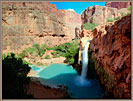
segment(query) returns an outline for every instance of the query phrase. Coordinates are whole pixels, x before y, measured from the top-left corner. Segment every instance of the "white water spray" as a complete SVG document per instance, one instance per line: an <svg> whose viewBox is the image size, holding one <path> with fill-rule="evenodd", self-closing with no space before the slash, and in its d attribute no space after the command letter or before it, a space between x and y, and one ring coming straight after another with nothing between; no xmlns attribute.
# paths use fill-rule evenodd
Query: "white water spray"
<svg viewBox="0 0 133 101"><path fill-rule="evenodd" d="M88 61L88 48L89 42L87 42L82 53L82 68L81 79L84 80L85 80L85 79L87 75Z"/></svg>
<svg viewBox="0 0 133 101"><path fill-rule="evenodd" d="M76 79L78 82L79 80L78 85L83 86L91 86L91 82L90 81L86 79L88 67L88 49L89 41L87 41L87 42L82 53L82 69L81 76L78 76Z"/></svg>

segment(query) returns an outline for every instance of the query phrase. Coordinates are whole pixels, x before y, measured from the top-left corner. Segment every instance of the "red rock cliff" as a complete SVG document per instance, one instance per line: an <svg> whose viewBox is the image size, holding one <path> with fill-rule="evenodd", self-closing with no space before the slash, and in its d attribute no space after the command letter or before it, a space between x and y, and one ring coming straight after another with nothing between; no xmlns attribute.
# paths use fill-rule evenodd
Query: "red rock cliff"
<svg viewBox="0 0 133 101"><path fill-rule="evenodd" d="M96 62L96 66L95 68L99 76L101 84L102 84L105 86L107 94L106 93L106 97L111 98L131 98L131 15L132 14L128 15L115 22L102 25L99 26L95 28L92 32L90 31L82 31L82 33L80 33L85 35L80 39L81 43L81 49L83 46L82 44L84 39L85 42L85 38L88 39L90 39L89 37L87 38L87 35L92 37L92 39L90 42L90 50L92 51L92 55Z"/></svg>
<svg viewBox="0 0 133 101"><path fill-rule="evenodd" d="M124 13L125 14L128 14L126 13L131 12L126 8L124 8L119 10L116 8L109 7L96 5L95 6L89 7L83 11L81 16L82 22L82 24L89 23L94 23L99 25L104 24L109 21L107 20L110 19L114 19L118 17L122 17Z"/></svg>
<svg viewBox="0 0 133 101"><path fill-rule="evenodd" d="M106 2L105 5L107 7L111 7L119 9L124 8L128 8L126 7L131 6L131 2Z"/></svg>
<svg viewBox="0 0 133 101"><path fill-rule="evenodd" d="M80 28L81 24L81 16L78 14L74 12L65 10L58 10L56 7L56 5L51 4L48 2L3 2L2 5L2 31L3 29L2 42L3 52L5 51L10 52L8 51L16 52L25 48L35 43L44 44L44 43L48 45L49 46L59 45L66 42L70 42L74 37L75 39L75 29L76 27Z"/></svg>

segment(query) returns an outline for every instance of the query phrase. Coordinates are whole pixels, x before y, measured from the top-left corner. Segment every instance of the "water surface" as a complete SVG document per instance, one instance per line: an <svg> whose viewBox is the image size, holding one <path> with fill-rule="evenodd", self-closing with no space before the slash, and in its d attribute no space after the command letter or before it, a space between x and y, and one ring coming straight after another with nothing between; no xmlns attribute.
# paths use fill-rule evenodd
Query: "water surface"
<svg viewBox="0 0 133 101"><path fill-rule="evenodd" d="M42 70L38 73L40 77L40 81L42 84L57 88L58 86L56 85L64 85L68 87L68 92L71 93L72 93L72 98L79 98L77 99L82 98L82 99L85 98L101 98L104 94L105 93L101 88L99 85L97 80L95 79L91 79L87 80L87 84L85 81L85 85L82 85L80 79L80 74L79 76L77 72L72 66L65 64L52 64L46 68ZM35 66L34 69L36 72Z"/></svg>

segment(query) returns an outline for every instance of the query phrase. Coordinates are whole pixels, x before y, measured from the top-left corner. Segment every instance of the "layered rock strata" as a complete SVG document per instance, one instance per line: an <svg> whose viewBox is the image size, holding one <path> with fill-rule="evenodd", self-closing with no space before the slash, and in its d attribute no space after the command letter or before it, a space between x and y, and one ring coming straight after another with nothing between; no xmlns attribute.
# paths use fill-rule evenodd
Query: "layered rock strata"
<svg viewBox="0 0 133 101"><path fill-rule="evenodd" d="M108 22L109 19L114 19L118 17L122 17L123 15L129 13L127 12L131 12L126 8L124 8L119 10L116 8L109 7L96 5L95 6L89 7L83 11L81 16L82 22L82 24L89 23L94 23L98 25L105 24L107 22Z"/></svg>
<svg viewBox="0 0 133 101"><path fill-rule="evenodd" d="M51 4L48 2L3 2L2 5L2 42L3 52L10 52L10 51L14 52L18 52L25 48L26 48L34 44L35 43L43 44L47 44L49 46L59 45L66 42L70 42L74 37L75 39L75 29L76 27L80 28L81 23L81 19L80 15L74 12L65 10L58 10L55 5Z"/></svg>
<svg viewBox="0 0 133 101"><path fill-rule="evenodd" d="M131 2L106 2L105 5L107 7L111 7L119 9L123 8L127 8L127 7L131 6Z"/></svg>

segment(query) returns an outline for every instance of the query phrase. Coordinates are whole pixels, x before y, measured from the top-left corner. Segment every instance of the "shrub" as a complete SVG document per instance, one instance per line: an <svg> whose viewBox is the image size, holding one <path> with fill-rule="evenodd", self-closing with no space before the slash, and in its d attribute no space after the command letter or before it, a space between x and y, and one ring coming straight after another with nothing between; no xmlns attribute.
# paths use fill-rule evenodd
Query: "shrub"
<svg viewBox="0 0 133 101"><path fill-rule="evenodd" d="M44 43L40 49L40 45L39 44L35 44L34 43L33 48L35 48L36 55L42 57L46 50L47 49L42 49L46 46L45 45Z"/></svg>
<svg viewBox="0 0 133 101"><path fill-rule="evenodd" d="M59 55L54 55L53 58L61 57Z"/></svg>
<svg viewBox="0 0 133 101"><path fill-rule="evenodd" d="M27 76L28 72L30 71L30 67L26 64L24 64L22 59L21 58L17 58L16 59L15 54L11 53L10 55L7 55L6 58L4 54L4 58L2 60L2 81L3 79L2 84L2 98L7 99L12 99L10 98L15 99L16 97L16 99L20 98L18 99L23 98L29 98L33 97L31 95L27 95L26 92L25 86L30 82L30 78L28 77Z"/></svg>
<svg viewBox="0 0 133 101"><path fill-rule="evenodd" d="M45 59L50 59L50 57L51 56L47 55L46 54Z"/></svg>
<svg viewBox="0 0 133 101"><path fill-rule="evenodd" d="M107 19L107 22L113 22L115 20L113 19Z"/></svg>
<svg viewBox="0 0 133 101"><path fill-rule="evenodd" d="M44 65L40 62L37 62L38 67L39 66Z"/></svg>
<svg viewBox="0 0 133 101"><path fill-rule="evenodd" d="M126 16L128 14L121 12L122 17L123 16Z"/></svg>
<svg viewBox="0 0 133 101"><path fill-rule="evenodd" d="M49 47L45 44L42 44L41 47L41 49L43 49L47 50L48 48Z"/></svg>
<svg viewBox="0 0 133 101"><path fill-rule="evenodd" d="M126 9L131 10L131 6L127 6L129 7Z"/></svg>
<svg viewBox="0 0 133 101"><path fill-rule="evenodd" d="M27 53L34 53L35 52L35 48L33 48L29 47L25 49Z"/></svg>
<svg viewBox="0 0 133 101"><path fill-rule="evenodd" d="M84 24L83 23L83 28L87 30L93 30L97 25L98 24L92 23L92 24L88 22Z"/></svg>
<svg viewBox="0 0 133 101"><path fill-rule="evenodd" d="M99 68L101 74L104 74L104 69L101 65Z"/></svg>
<svg viewBox="0 0 133 101"><path fill-rule="evenodd" d="M113 19L107 19L107 22L112 22L116 20L118 20L122 17L119 16Z"/></svg>
<svg viewBox="0 0 133 101"><path fill-rule="evenodd" d="M32 47L36 49L39 49L40 47L40 45L36 43L37 44L33 44Z"/></svg>
<svg viewBox="0 0 133 101"><path fill-rule="evenodd" d="M120 16L119 16L115 18L113 19L115 20L119 20L120 18Z"/></svg>
<svg viewBox="0 0 133 101"><path fill-rule="evenodd" d="M19 57L22 58L27 57L28 56L28 52L25 50L23 50L22 53L19 54Z"/></svg>

